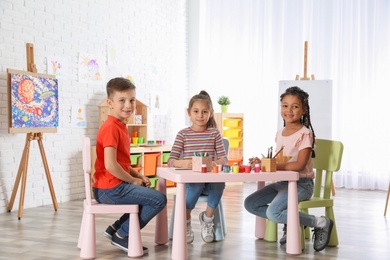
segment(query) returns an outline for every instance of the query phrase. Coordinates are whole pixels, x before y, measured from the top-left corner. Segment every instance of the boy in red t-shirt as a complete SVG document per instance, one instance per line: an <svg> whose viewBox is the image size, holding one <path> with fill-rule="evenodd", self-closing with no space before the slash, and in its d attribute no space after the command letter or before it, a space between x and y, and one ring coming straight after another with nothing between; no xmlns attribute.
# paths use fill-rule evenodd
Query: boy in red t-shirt
<svg viewBox="0 0 390 260"><path fill-rule="evenodd" d="M131 167L130 154L130 140L125 121L131 116L135 109L136 105L136 88L128 79L122 78L114 78L109 81L106 86L107 94L107 103L110 109L110 114L107 119L99 129L96 140L96 157L93 190L95 199L100 203L109 204L136 204L140 205L139 220L141 229L166 206L167 200L164 194L154 189L150 189L150 180L145 176L141 174ZM126 252L128 251L129 214L123 214L121 218L107 228L104 235L111 240L111 243ZM148 249L144 246L144 254L148 253Z"/></svg>

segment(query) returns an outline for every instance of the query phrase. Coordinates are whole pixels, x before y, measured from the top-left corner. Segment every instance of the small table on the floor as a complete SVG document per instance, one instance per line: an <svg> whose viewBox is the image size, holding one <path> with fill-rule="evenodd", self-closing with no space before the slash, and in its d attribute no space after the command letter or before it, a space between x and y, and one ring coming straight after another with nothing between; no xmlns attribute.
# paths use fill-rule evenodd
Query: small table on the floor
<svg viewBox="0 0 390 260"><path fill-rule="evenodd" d="M158 185L158 189L166 195L166 180L175 181L177 185L175 206L176 205L173 237L172 246L172 259L177 259L182 260L187 258L186 227L186 183L234 182L258 182L258 189L264 187L266 181L288 181L288 206L287 229L287 234L286 253L296 255L301 254L300 225L298 211L297 182L300 173L292 171L263 172L257 173L252 172L250 173L226 173L222 172L216 173L203 173L190 170L183 170L172 168L157 167ZM156 225L155 242L158 244L164 244L168 243L168 229L167 206L156 216ZM265 228L265 218L256 217L255 236L259 238L264 238Z"/></svg>

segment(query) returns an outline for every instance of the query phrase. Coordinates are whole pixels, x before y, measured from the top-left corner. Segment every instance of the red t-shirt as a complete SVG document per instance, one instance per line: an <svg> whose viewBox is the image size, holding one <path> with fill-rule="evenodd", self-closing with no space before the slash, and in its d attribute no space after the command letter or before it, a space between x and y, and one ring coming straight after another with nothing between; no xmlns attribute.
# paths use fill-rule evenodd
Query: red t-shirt
<svg viewBox="0 0 390 260"><path fill-rule="evenodd" d="M112 188L123 182L123 181L119 179L113 175L105 168L104 159L104 147L112 147L116 149L117 155L117 160L124 170L128 172L131 164L130 159L130 141L126 125L114 117L109 115L107 119L100 128L97 135L96 142L96 155L94 179L93 187L104 189Z"/></svg>

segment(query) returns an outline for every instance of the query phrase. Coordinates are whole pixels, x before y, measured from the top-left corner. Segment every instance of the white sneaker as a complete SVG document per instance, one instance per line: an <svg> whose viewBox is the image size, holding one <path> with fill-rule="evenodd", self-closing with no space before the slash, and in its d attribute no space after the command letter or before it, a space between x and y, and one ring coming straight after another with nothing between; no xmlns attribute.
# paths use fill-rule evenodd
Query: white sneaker
<svg viewBox="0 0 390 260"><path fill-rule="evenodd" d="M213 230L214 223L212 222L206 222L203 220L203 216L205 213L206 212L202 212L201 214L200 212L199 218L201 225L201 235L204 242L209 243L213 242L215 238L214 229Z"/></svg>
<svg viewBox="0 0 390 260"><path fill-rule="evenodd" d="M189 224L187 223L186 239L187 243L188 244L192 243L194 239L194 232L193 232L191 224Z"/></svg>

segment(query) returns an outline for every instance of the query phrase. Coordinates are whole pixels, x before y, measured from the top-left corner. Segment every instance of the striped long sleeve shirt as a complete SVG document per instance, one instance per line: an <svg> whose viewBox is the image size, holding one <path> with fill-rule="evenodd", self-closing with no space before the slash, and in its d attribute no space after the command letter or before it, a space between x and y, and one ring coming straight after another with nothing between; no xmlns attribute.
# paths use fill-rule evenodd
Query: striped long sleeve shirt
<svg viewBox="0 0 390 260"><path fill-rule="evenodd" d="M195 153L198 155L207 153L208 156L212 156L213 161L219 160L222 165L227 164L228 159L227 159L223 143L221 134L217 128L209 128L204 131L200 132L194 131L190 126L179 131L176 137L173 145L171 151L170 156L168 160L168 166L173 168L173 162L180 159L183 160L191 160Z"/></svg>

